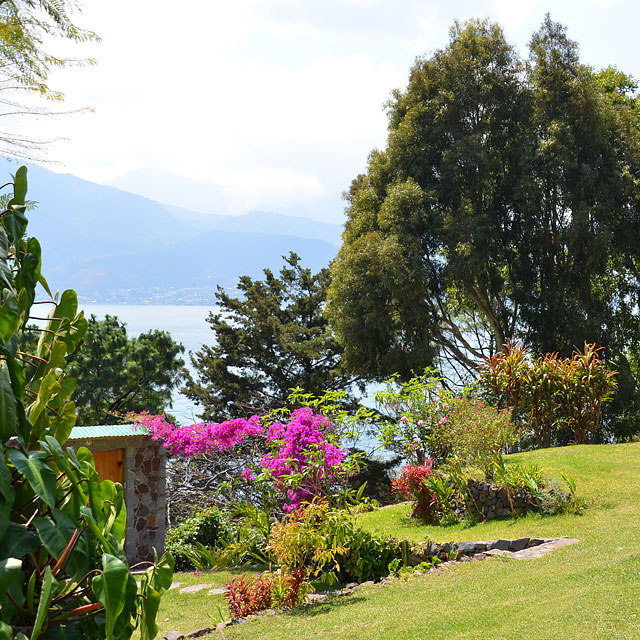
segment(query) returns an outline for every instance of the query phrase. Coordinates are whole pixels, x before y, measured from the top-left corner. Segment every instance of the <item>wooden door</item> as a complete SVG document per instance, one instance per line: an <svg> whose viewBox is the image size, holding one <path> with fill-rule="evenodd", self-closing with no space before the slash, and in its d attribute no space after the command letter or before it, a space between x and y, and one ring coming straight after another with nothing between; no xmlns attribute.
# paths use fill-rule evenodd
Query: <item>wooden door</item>
<svg viewBox="0 0 640 640"><path fill-rule="evenodd" d="M101 480L107 479L114 482L118 482L124 485L124 449L112 449L114 450L94 451L92 452L94 459L96 470Z"/></svg>

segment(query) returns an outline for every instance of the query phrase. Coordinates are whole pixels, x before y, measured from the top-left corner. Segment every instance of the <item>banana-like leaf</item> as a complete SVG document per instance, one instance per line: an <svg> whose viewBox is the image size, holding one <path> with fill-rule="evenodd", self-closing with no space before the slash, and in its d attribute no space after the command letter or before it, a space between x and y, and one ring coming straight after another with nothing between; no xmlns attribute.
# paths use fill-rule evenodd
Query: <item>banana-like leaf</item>
<svg viewBox="0 0 640 640"><path fill-rule="evenodd" d="M44 546L51 556L59 560L75 532L80 527L64 513L57 509L53 509L53 518L35 518L33 523ZM93 556L88 540L88 532L84 532L77 541L67 564L67 574L72 577L81 578L92 568Z"/></svg>
<svg viewBox="0 0 640 640"><path fill-rule="evenodd" d="M9 374L5 368L0 368L0 441L6 441L16 434L17 419L16 400L11 384Z"/></svg>
<svg viewBox="0 0 640 640"><path fill-rule="evenodd" d="M13 522L9 522L6 533L0 542L0 558L4 560L10 558L21 558L39 547L39 543L38 537L23 525Z"/></svg>
<svg viewBox="0 0 640 640"><path fill-rule="evenodd" d="M9 519L11 511L11 505L3 504L0 507L0 543L3 538L8 528L9 524Z"/></svg>
<svg viewBox="0 0 640 640"><path fill-rule="evenodd" d="M12 557L11 557L0 561L0 604L2 604L5 595L10 585L15 581L16 581L21 572L22 566L22 560Z"/></svg>
<svg viewBox="0 0 640 640"><path fill-rule="evenodd" d="M13 628L4 622L0 621L0 640L14 640Z"/></svg>
<svg viewBox="0 0 640 640"><path fill-rule="evenodd" d="M55 506L56 489L56 473L47 465L47 454L43 451L29 451L27 456L23 452L16 448L9 448L9 456L11 461L14 465L27 479L31 487L34 491L46 504L52 508Z"/></svg>
<svg viewBox="0 0 640 640"><path fill-rule="evenodd" d="M39 637L46 619L51 602L55 594L55 588L56 582L52 574L51 568L47 566L45 573L40 595L36 617L31 635L31 640L35 640Z"/></svg>
<svg viewBox="0 0 640 640"><path fill-rule="evenodd" d="M69 401L64 403L61 408L57 410L57 415L51 417L50 421L51 429L55 435L55 438L60 442L66 442L76 422L76 406L74 401Z"/></svg>
<svg viewBox="0 0 640 640"><path fill-rule="evenodd" d="M33 424L37 421L40 415L45 409L52 395L59 387L56 376L53 372L49 372L42 379L40 383L36 398L32 404L27 408L27 413L29 419Z"/></svg>
<svg viewBox="0 0 640 640"><path fill-rule="evenodd" d="M8 466L4 455L0 453L0 493L4 498L4 503L12 507L15 497L15 490L11 482L11 472Z"/></svg>
<svg viewBox="0 0 640 640"><path fill-rule="evenodd" d="M93 592L100 603L104 606L106 619L105 634L105 640L114 640L113 632L118 618L125 608L127 596L127 587L128 581L131 576L128 566L121 559L109 554L104 554L102 563L103 573L93 578L92 583Z"/></svg>
<svg viewBox="0 0 640 640"><path fill-rule="evenodd" d="M0 338L3 342L7 343L15 334L20 323L21 311L18 304L18 300L16 294L5 287L2 293L3 301L0 307ZM1 269L0 276L1 278Z"/></svg>
<svg viewBox="0 0 640 640"><path fill-rule="evenodd" d="M122 485L108 480L101 481L102 496L104 501L103 513L105 514L105 522L104 529L105 535L111 533L122 545L124 542L124 536L126 532L126 508L124 502L124 493Z"/></svg>

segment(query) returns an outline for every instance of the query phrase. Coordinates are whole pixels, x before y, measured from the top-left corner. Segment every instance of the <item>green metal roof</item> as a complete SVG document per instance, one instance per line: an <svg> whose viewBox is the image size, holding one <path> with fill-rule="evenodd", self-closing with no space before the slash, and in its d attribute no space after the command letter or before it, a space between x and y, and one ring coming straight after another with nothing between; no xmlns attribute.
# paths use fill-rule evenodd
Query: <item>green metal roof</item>
<svg viewBox="0 0 640 640"><path fill-rule="evenodd" d="M149 435L143 426L136 424L121 424L117 425L106 425L84 426L77 426L73 428L69 437L70 440L79 439L91 439L115 437L143 437Z"/></svg>

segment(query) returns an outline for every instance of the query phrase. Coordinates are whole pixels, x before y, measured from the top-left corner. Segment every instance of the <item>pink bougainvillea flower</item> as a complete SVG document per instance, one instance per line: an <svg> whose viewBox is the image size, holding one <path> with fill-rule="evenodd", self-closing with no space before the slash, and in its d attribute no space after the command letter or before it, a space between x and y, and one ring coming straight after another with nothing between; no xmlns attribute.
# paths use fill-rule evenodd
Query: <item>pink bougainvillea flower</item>
<svg viewBox="0 0 640 640"><path fill-rule="evenodd" d="M241 474L243 478L247 481L251 480L255 478L255 475L252 469L248 468L246 468Z"/></svg>
<svg viewBox="0 0 640 640"><path fill-rule="evenodd" d="M443 416L440 420L439 423L441 424L445 424L446 422L446 417Z"/></svg>
<svg viewBox="0 0 640 640"><path fill-rule="evenodd" d="M402 416L400 419L401 422L405 422L409 419L405 416Z"/></svg>
<svg viewBox="0 0 640 640"><path fill-rule="evenodd" d="M424 425L424 421L422 420L418 420L418 423L417 421L418 426L422 426Z"/></svg>

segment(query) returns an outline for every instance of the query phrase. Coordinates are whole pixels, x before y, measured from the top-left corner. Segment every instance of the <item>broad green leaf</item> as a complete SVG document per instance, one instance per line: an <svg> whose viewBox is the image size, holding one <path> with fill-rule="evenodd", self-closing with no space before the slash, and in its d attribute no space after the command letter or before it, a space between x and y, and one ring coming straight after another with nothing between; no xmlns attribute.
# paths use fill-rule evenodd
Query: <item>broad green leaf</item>
<svg viewBox="0 0 640 640"><path fill-rule="evenodd" d="M158 561L156 561L155 569L150 580L150 585L162 595L172 585L174 569L174 558L170 553L165 552L158 563Z"/></svg>
<svg viewBox="0 0 640 640"><path fill-rule="evenodd" d="M16 401L9 374L4 367L0 367L0 441L5 441L16 435L17 421Z"/></svg>
<svg viewBox="0 0 640 640"><path fill-rule="evenodd" d="M0 640L14 640L13 628L4 622L0 621Z"/></svg>
<svg viewBox="0 0 640 640"><path fill-rule="evenodd" d="M155 590L151 588L147 588L141 599L140 612L141 615L139 625L141 640L151 640L156 637L158 631L158 627L156 623L157 614L161 600L161 595Z"/></svg>
<svg viewBox="0 0 640 640"><path fill-rule="evenodd" d="M34 491L46 504L52 508L55 506L56 487L56 474L47 464L47 454L42 451L29 451L28 456L18 449L14 448L9 448L9 456L11 461L14 465L27 479L31 487Z"/></svg>
<svg viewBox="0 0 640 640"><path fill-rule="evenodd" d="M48 611L55 592L54 590L55 580L52 574L51 568L47 566L45 573L40 595L36 617L31 635L30 640L36 640L40 635L44 623L47 617Z"/></svg>
<svg viewBox="0 0 640 640"><path fill-rule="evenodd" d="M85 474L88 479L88 488L90 503L90 507L96 521L99 526L104 529L105 524L104 501L100 479L95 469L86 467Z"/></svg>
<svg viewBox="0 0 640 640"><path fill-rule="evenodd" d="M51 428L57 440L62 443L66 442L76 422L76 404L72 401L68 401L57 411L57 415L51 416Z"/></svg>
<svg viewBox="0 0 640 640"><path fill-rule="evenodd" d="M125 608L128 582L131 575L128 567L121 559L109 554L104 554L102 560L103 573L93 578L92 585L95 596L105 609L106 625L105 630L106 640L114 640L113 631L118 617Z"/></svg>
<svg viewBox="0 0 640 640"><path fill-rule="evenodd" d="M90 508L81 505L80 509L84 522L90 529L104 549L109 552L113 550L110 543L103 534L102 530L98 525Z"/></svg>
<svg viewBox="0 0 640 640"><path fill-rule="evenodd" d="M26 200L28 186L27 179L27 167L24 166L19 167L14 176L14 196L13 200L16 204L23 205L25 204Z"/></svg>
<svg viewBox="0 0 640 640"><path fill-rule="evenodd" d="M21 313L18 303L17 297L15 293L6 288L2 292L3 301L0 307L0 338L5 343L9 342L16 332L20 323Z"/></svg>
<svg viewBox="0 0 640 640"><path fill-rule="evenodd" d="M43 411L45 410L46 406L55 390L59 387L56 375L52 372L48 372L42 379L39 386L36 399L34 401L27 409L27 416L32 423L36 422Z"/></svg>
<svg viewBox="0 0 640 640"><path fill-rule="evenodd" d="M2 598L7 591L9 587L17 578L20 575L22 567L22 560L13 557L11 557L0 561L0 603Z"/></svg>
<svg viewBox="0 0 640 640"><path fill-rule="evenodd" d="M9 524L9 520L11 511L11 505L2 504L0 507L0 544L8 528Z"/></svg>
<svg viewBox="0 0 640 640"><path fill-rule="evenodd" d="M36 518L33 523L38 532L40 539L50 555L59 560L74 533L81 526L71 520L68 515L57 509L53 509L53 518ZM70 576L80 578L86 574L92 567L90 565L93 555L88 543L90 538L85 530L77 541L67 564L67 572Z"/></svg>
<svg viewBox="0 0 640 640"><path fill-rule="evenodd" d="M4 345L0 344L0 353L4 356L9 372L12 388L16 397L18 398L22 397L26 379L26 375L24 369L16 359L14 353Z"/></svg>
<svg viewBox="0 0 640 640"><path fill-rule="evenodd" d="M21 558L39 547L39 543L38 536L31 532L23 525L13 522L9 522L7 530L4 536L0 542L0 559L17 558Z"/></svg>
<svg viewBox="0 0 640 640"><path fill-rule="evenodd" d="M13 279L13 274L9 266L6 261L6 257L4 258L0 258L0 288L5 288L15 294L15 287ZM0 253L4 253L8 242L5 230L0 225Z"/></svg>
<svg viewBox="0 0 640 640"><path fill-rule="evenodd" d="M6 232L4 228L0 227L0 261L6 262L9 254L9 243L8 238Z"/></svg>

